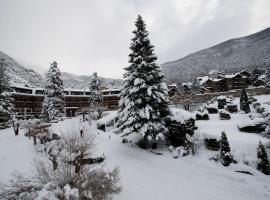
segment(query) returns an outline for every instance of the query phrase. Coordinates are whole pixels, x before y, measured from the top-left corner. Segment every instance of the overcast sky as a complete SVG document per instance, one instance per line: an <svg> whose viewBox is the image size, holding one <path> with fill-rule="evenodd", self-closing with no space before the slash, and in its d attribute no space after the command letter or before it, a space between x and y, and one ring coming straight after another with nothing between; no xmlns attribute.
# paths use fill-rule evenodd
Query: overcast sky
<svg viewBox="0 0 270 200"><path fill-rule="evenodd" d="M127 65L130 41L134 24L138 14L141 14L146 22L150 39L155 48L155 52L158 57L158 63L179 59L191 53L235 37L244 36L261 30L270 26L270 0L106 0L0 0L0 50L8 54L20 62L39 71L41 67L46 70L54 59L58 62L61 70L81 75L90 75L96 70L100 76L118 78L122 78L123 68Z"/></svg>

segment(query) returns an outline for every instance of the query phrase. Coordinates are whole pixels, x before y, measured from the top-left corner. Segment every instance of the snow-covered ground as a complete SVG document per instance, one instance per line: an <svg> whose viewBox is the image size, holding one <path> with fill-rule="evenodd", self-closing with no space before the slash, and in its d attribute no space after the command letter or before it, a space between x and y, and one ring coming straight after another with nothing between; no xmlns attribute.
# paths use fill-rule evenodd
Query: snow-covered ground
<svg viewBox="0 0 270 200"><path fill-rule="evenodd" d="M96 137L96 153L105 155L105 166L109 168L119 167L121 182L123 189L121 193L113 198L116 200L131 200L135 199L156 200L177 200L181 199L190 200L225 200L229 199L246 200L266 200L270 199L270 176L263 175L252 166L242 165L243 158L256 161L256 148L260 140L265 144L269 144L269 140L253 133L242 133L238 131L237 124L243 120L248 120L249 118L247 114L236 113L231 115L232 119L227 121L218 119L218 115L211 113L209 121L196 121L200 135L209 134L219 136L223 130L225 130L234 155L240 162L237 164L232 164L228 167L224 167L219 162L209 161L209 157L213 156L216 152L206 150L203 146L199 149L198 154L194 156L181 157L174 159L171 153L165 149L159 150L164 155L157 155L149 151L140 149L130 144L122 144L122 138L111 132L105 132L92 130ZM31 161L34 156L34 148L32 142L27 137L23 136L24 131L22 129L19 136L15 137L13 133L12 129L0 130L0 182L5 183L11 176L13 170L31 174ZM90 130L88 123L81 123L78 117L54 124L52 128L54 132L59 133L69 129L75 129L79 126L84 126ZM270 95L258 97L259 102L269 102ZM248 171L254 174L254 176L234 172L238 170ZM110 117L114 114L110 112Z"/></svg>

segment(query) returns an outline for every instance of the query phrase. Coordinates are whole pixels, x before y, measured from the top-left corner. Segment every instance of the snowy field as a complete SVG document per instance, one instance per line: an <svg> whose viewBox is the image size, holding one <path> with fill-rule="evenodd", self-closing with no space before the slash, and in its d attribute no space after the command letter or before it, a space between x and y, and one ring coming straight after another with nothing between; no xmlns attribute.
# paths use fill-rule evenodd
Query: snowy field
<svg viewBox="0 0 270 200"><path fill-rule="evenodd" d="M256 149L259 141L262 141L265 145L269 145L270 141L256 134L250 133L242 133L238 131L237 124L242 121L249 120L248 114L237 113L231 115L232 119L227 121L219 119L217 114L210 114L210 121L197 121L198 131L203 139L204 134L218 136L225 130L234 156L239 161L238 164L232 164L228 167L224 167L219 162L209 161L210 157L218 152L208 151L201 145L197 155L193 156L181 157L174 159L172 155L167 149L159 150L163 155L157 155L149 151L140 149L130 144L122 144L122 138L111 132L106 132L93 130L89 127L88 123L79 123L80 117L66 120L52 125L53 132L58 133L62 132L68 129L76 129L80 126L84 126L92 131L96 136L96 150L97 154L104 154L106 158L104 165L109 168L119 167L120 171L121 184L123 188L121 193L113 198L116 200L133 200L137 199L150 200L177 200L181 199L190 200L226 200L230 199L241 200L270 200L270 176L264 175L255 169L255 166L249 166L242 164L243 159L256 163ZM12 129L0 130L0 183L6 183L11 177L12 173L16 170L24 173L31 174L31 161L35 153L32 141L23 135L26 130L21 130L19 136L15 137ZM265 103L270 101L270 96L257 96L259 102ZM253 176L234 172L238 170L249 171ZM111 118L107 114L101 122ZM113 111L109 114L113 117Z"/></svg>

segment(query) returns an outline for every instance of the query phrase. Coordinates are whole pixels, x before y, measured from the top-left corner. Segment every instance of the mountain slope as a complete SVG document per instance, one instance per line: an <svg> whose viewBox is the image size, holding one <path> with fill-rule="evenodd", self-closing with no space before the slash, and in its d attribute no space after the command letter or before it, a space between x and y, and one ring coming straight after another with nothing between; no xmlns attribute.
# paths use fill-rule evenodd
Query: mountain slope
<svg viewBox="0 0 270 200"><path fill-rule="evenodd" d="M11 82L12 85L16 85L36 87L43 87L44 81L44 77L38 73L31 69L26 68L21 65L18 63L12 58L6 54L0 51L0 58L4 58L5 59L8 66L8 72L10 76ZM64 85L65 88L69 88L84 89L89 87L89 82L92 76L82 75L80 76L65 72L61 72ZM99 77L103 86L110 87L108 88L120 86L122 84L122 80L120 79L115 79Z"/></svg>
<svg viewBox="0 0 270 200"><path fill-rule="evenodd" d="M75 88L82 89L89 88L89 83L92 76L84 75L76 75L66 72L61 72L64 85L65 88ZM119 87L122 83L122 80L120 79L116 79L99 77L100 80L103 86L105 86L109 88L115 87Z"/></svg>
<svg viewBox="0 0 270 200"><path fill-rule="evenodd" d="M24 67L18 63L12 58L6 54L0 51L0 58L4 58L6 61L7 66L8 64L8 72L10 76L11 82L11 84L16 85L21 85L26 86L24 85L33 86L40 86L42 85L43 77L39 74L34 71L35 70L29 69L28 69Z"/></svg>
<svg viewBox="0 0 270 200"><path fill-rule="evenodd" d="M191 81L195 77L199 75L205 75L211 70L215 69L224 71L230 73L244 68L253 67L257 65L264 66L270 66L270 27L264 30L248 36L229 40L214 46L191 54L181 59L175 61L167 62L161 65L168 82L187 81Z"/></svg>

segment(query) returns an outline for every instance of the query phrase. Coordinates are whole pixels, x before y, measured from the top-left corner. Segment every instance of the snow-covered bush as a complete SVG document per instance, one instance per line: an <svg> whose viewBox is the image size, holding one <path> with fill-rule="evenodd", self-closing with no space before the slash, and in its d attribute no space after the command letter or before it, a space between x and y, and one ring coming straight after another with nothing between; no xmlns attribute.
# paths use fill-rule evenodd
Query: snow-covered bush
<svg viewBox="0 0 270 200"><path fill-rule="evenodd" d="M217 96L218 105L218 109L224 109L224 107L227 103L227 101L226 96L219 96L218 98Z"/></svg>
<svg viewBox="0 0 270 200"><path fill-rule="evenodd" d="M220 142L219 144L220 138L219 136L204 134L204 143L207 149L213 151L219 151L220 147Z"/></svg>
<svg viewBox="0 0 270 200"><path fill-rule="evenodd" d="M85 129L82 135L80 132L70 131L64 133L60 140L50 142L40 146L40 153L38 153L33 163L33 175L28 177L20 174L16 174L10 183L1 187L0 194L0 199L20 199L24 200L41 199L61 199L65 200L72 199L101 200L110 198L112 194L120 192L119 179L118 174L119 172L117 168L112 171L105 170L102 166L95 164L102 162L105 158L93 158L89 157L93 154L94 141L94 137L88 132Z"/></svg>
<svg viewBox="0 0 270 200"><path fill-rule="evenodd" d="M238 108L236 104L234 104L230 103L232 104L227 104L225 108L229 113L237 113L238 112Z"/></svg>
<svg viewBox="0 0 270 200"><path fill-rule="evenodd" d="M219 114L219 119L222 120L227 120L231 119L230 113L226 111L220 111Z"/></svg>
<svg viewBox="0 0 270 200"><path fill-rule="evenodd" d="M206 107L207 110L209 114L214 114L218 113L218 107L215 105L210 105Z"/></svg>
<svg viewBox="0 0 270 200"><path fill-rule="evenodd" d="M265 132L267 125L265 121L265 119L261 118L255 118L254 120L246 121L244 121L238 124L238 127L241 132L256 133L261 133Z"/></svg>
<svg viewBox="0 0 270 200"><path fill-rule="evenodd" d="M186 111L179 109L174 109L176 110L172 110L172 112L173 116L166 119L166 125L168 128L169 132L167 136L168 141L169 141L172 146L177 147L186 145L186 135L188 135L193 136L194 132L195 128L196 129L195 125L195 121L193 116L187 111Z"/></svg>
<svg viewBox="0 0 270 200"><path fill-rule="evenodd" d="M261 103L257 102L255 103L252 104L252 105L254 109L259 108L257 107L261 106Z"/></svg>
<svg viewBox="0 0 270 200"><path fill-rule="evenodd" d="M206 110L198 110L200 111L196 111L195 114L196 120L209 120L209 118L208 111Z"/></svg>
<svg viewBox="0 0 270 200"><path fill-rule="evenodd" d="M259 106L256 108L256 112L260 114L263 114L265 112L265 108L261 106Z"/></svg>

